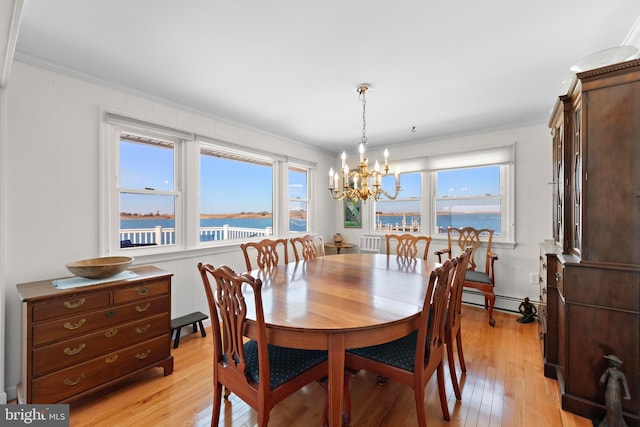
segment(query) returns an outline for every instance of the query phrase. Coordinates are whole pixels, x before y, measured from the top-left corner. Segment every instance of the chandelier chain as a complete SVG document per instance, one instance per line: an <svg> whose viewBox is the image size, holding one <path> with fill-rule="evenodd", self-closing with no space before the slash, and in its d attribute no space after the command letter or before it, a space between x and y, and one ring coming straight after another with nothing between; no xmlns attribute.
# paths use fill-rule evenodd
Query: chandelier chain
<svg viewBox="0 0 640 427"><path fill-rule="evenodd" d="M363 108L361 109L363 110L362 115L363 126L362 131L362 137L361 142L366 149L367 140L366 131L366 99L365 92L366 94L366 89L367 88L363 87L361 88L360 89L360 93L362 100L362 104Z"/></svg>

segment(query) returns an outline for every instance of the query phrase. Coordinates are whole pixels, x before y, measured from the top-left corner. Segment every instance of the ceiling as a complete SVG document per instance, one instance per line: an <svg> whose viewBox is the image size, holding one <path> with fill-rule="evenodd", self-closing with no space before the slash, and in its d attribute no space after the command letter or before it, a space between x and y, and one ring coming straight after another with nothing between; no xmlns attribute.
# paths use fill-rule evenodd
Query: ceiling
<svg viewBox="0 0 640 427"><path fill-rule="evenodd" d="M536 1L466 0L443 2L420 0L373 1L369 0L327 0L314 2L301 0L25 0L16 45L15 59L66 72L198 112L332 151L355 150L362 133L362 107L355 89L360 82L373 85L367 96L367 134L370 146L382 146L547 122L556 97L564 92L573 76L569 66L594 52L628 43L638 26L639 0L540 0Z"/></svg>

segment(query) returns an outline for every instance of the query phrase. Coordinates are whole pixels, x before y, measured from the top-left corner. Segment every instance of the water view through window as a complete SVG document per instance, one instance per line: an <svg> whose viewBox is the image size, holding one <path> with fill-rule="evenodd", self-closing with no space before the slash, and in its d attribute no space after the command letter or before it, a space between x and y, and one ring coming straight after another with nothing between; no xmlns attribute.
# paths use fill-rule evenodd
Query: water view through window
<svg viewBox="0 0 640 427"><path fill-rule="evenodd" d="M287 167L288 190L284 197L288 197L289 232L308 232L308 216L311 200L308 187L309 171L308 167L283 164L272 160L267 156L240 152L204 143L199 144L199 181L196 189L188 172L184 170L184 143L188 148L192 141L164 140L121 132L118 156L120 240L120 248L157 245L173 245L182 241L181 233L192 219L185 208L188 204L189 194L199 194L198 230L200 242L252 238L260 238L274 234L273 208L275 167Z"/></svg>
<svg viewBox="0 0 640 427"><path fill-rule="evenodd" d="M447 227L468 227L493 229L498 236L501 232L501 208L502 198L500 192L500 166L494 166L479 167L438 171L436 175L437 183L435 206L437 222L435 230L439 233L445 233Z"/></svg>

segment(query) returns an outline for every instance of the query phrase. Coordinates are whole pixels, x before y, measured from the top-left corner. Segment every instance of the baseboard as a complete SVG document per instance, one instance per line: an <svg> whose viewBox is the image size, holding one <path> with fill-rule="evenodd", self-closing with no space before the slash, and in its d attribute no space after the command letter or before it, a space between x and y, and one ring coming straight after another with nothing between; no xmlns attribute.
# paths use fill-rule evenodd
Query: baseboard
<svg viewBox="0 0 640 427"><path fill-rule="evenodd" d="M16 385L11 387L7 387L5 393L3 393L4 395L5 402L15 400L17 397L17 389Z"/></svg>
<svg viewBox="0 0 640 427"><path fill-rule="evenodd" d="M519 313L518 308L522 300L517 298L504 295L496 295L496 298L494 306L494 310L497 310L515 313ZM474 289L463 289L463 298L462 302L465 304L484 307L484 294L481 292Z"/></svg>

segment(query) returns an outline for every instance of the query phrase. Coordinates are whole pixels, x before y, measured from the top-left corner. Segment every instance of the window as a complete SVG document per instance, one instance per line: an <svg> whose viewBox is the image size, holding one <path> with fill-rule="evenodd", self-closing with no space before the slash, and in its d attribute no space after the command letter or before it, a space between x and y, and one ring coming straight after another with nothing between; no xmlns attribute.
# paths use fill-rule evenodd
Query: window
<svg viewBox="0 0 640 427"><path fill-rule="evenodd" d="M510 145L468 152L454 153L449 155L433 156L427 159L427 166L432 182L432 196L430 200L432 224L432 235L445 235L447 226L458 227L470 226L477 228L487 228L495 230L495 240L505 242L512 241L514 236L514 173L515 145Z"/></svg>
<svg viewBox="0 0 640 427"><path fill-rule="evenodd" d="M438 171L436 173L435 215L436 219L436 229L438 233L446 233L447 227L463 227L486 228L495 230L496 236L501 234L502 226L502 209L504 197L501 193L500 166L486 166L475 168L466 168Z"/></svg>
<svg viewBox="0 0 640 427"><path fill-rule="evenodd" d="M308 214L310 211L310 199L308 190L309 168L298 167L293 165L289 165L288 170L288 184L289 216L289 232L306 232L309 230L308 221Z"/></svg>
<svg viewBox="0 0 640 427"><path fill-rule="evenodd" d="M425 234L434 237L445 236L447 226L458 227L468 226L495 229L495 241L512 242L514 234L514 184L514 145L479 150L400 161L399 166L405 172L400 175L401 190L396 200L382 199L375 203L375 211L371 211L374 223L370 229L375 232L404 232ZM393 189L394 177L390 176L383 178L382 187L386 189Z"/></svg>
<svg viewBox="0 0 640 427"><path fill-rule="evenodd" d="M237 239L260 236L269 236L273 234L273 162L222 151L203 144L200 150L200 242Z"/></svg>
<svg viewBox="0 0 640 427"><path fill-rule="evenodd" d="M310 182L315 164L301 160L291 161L285 157L227 142L222 142L209 137L105 111L101 156L101 199L100 238L106 254L133 251L138 256L220 245L230 241L257 240L263 236L284 235L290 232L310 232L309 213L312 197Z"/></svg>
<svg viewBox="0 0 640 427"><path fill-rule="evenodd" d="M125 132L121 132L119 146L118 190L119 194L119 239L121 248L158 245L174 245L176 241L176 200L179 194L176 190L174 166L174 142Z"/></svg>
<svg viewBox="0 0 640 427"><path fill-rule="evenodd" d="M421 212L422 196L422 187L421 178L422 174L416 172L400 174L401 191L395 200L388 199L383 196L380 201L376 202L375 213L375 231L392 232L422 232L422 216ZM381 186L388 191L394 188L395 184L395 175L390 175L382 178Z"/></svg>

